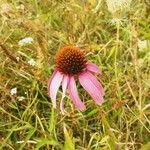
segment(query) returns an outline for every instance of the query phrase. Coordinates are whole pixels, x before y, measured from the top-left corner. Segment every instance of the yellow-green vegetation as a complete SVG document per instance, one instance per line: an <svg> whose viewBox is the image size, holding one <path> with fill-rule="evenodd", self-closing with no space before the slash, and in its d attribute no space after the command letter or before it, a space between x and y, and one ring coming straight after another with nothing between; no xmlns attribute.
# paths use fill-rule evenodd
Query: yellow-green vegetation
<svg viewBox="0 0 150 150"><path fill-rule="evenodd" d="M86 0L1 0L0 3L0 150L99 150L150 150L150 49L150 4L148 0ZM88 61L95 63L101 68L103 75L97 77L101 82L105 90L104 104L101 106L96 105L88 94L78 85L78 91L81 98L86 104L87 108L86 112L81 112L74 107L68 95L65 97L65 106L66 114L62 115L59 108L59 104L62 93L60 88L57 98L57 109L53 109L51 101L47 94L47 82L53 71L55 65L54 61L54 57L58 49L66 45L73 45L85 49Z"/></svg>

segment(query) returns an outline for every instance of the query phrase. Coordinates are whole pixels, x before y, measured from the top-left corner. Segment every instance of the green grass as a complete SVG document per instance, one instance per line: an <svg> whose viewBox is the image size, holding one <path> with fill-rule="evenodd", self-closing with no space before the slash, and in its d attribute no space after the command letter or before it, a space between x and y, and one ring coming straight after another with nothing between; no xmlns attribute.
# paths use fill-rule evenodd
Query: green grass
<svg viewBox="0 0 150 150"><path fill-rule="evenodd" d="M109 12L105 1L87 0L88 1L76 0L23 0L2 0L0 3L0 90L0 150L96 150L150 150L150 45L141 51L138 47L138 39L150 41L150 6L143 0L132 1L130 9L117 14L119 14L125 20L121 23L111 24L114 15ZM77 45L85 50L89 61L97 64L101 69L103 73L102 77L98 77L105 89L105 103L98 107L78 83L78 91L80 96L87 106L87 110L83 113L77 110L71 102L68 95L65 99L65 108L67 112L63 117L59 109L59 104L61 96L61 89L57 97L57 109L53 109L51 101L48 97L47 92L47 82L52 73L54 66L54 56L58 49L68 44ZM23 46L18 46L18 41L26 37L31 37L34 39L33 43ZM29 65L28 62L32 57L37 63L36 67ZM17 87L17 94L12 96L10 92L13 87ZM21 96L26 97L21 102L17 99ZM15 60L19 57L19 61Z"/></svg>

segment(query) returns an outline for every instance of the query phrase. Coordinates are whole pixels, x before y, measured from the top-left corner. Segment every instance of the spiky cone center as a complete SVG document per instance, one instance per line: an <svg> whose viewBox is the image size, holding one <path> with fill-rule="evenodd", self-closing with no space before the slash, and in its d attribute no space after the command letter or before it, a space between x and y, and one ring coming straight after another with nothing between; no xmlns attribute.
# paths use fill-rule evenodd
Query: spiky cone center
<svg viewBox="0 0 150 150"><path fill-rule="evenodd" d="M56 64L57 69L64 74L72 75L76 75L80 73L85 69L86 65L86 61L85 54L80 48L70 46L66 46L68 47L65 47L59 50L58 53L57 53L55 58Z"/></svg>

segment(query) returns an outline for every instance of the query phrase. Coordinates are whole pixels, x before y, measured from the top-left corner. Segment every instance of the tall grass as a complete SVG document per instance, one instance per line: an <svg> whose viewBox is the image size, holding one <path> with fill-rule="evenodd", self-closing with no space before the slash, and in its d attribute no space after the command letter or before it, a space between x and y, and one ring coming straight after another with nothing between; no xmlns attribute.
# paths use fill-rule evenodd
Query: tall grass
<svg viewBox="0 0 150 150"><path fill-rule="evenodd" d="M132 0L130 4L126 5L127 1L121 5L113 5L114 11L110 11L111 6L104 0L90 0L84 1L76 0L46 0L42 1L38 0L2 0L0 3L0 149L5 150L96 150L150 150L150 65L150 17L149 12L150 6L143 0ZM86 104L87 110L83 113L74 108L68 96L66 96L65 103L65 108L67 112L64 116L61 114L59 108L53 110L51 101L47 95L47 82L54 68L54 56L58 49L67 44L71 44L80 47L86 50L88 60L95 63L101 68L103 75L99 77L105 89L105 103L101 106L95 105L90 97L83 89L78 86L78 92ZM18 42L27 37L33 37L33 42L23 45L19 45ZM17 88L17 93L12 94L11 89ZM61 97L61 89L57 98L58 103ZM31 59L35 61L35 65L28 63ZM140 44L146 43L144 46Z"/></svg>

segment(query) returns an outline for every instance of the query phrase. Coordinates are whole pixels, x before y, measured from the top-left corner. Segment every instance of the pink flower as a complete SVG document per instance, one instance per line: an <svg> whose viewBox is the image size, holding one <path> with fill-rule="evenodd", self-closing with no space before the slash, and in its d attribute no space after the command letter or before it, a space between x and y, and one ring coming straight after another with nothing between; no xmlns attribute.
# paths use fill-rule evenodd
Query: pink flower
<svg viewBox="0 0 150 150"><path fill-rule="evenodd" d="M62 86L62 96L60 104L60 108L63 115L64 113L64 99L66 91L67 89L68 91L71 99L73 103L79 110L83 111L86 109L85 104L81 101L77 91L76 82L75 84L75 79L78 78L80 83L82 86L89 94L95 102L96 104L101 105L103 102L104 91L102 86L98 81L94 75L96 73L101 74L101 72L97 65L91 63L87 63L86 59L85 58L85 53L79 48L69 46L63 48L57 53L55 61L56 61L56 67L51 77L48 82L48 94L52 101L53 107L56 108L56 95L61 84Z"/></svg>

